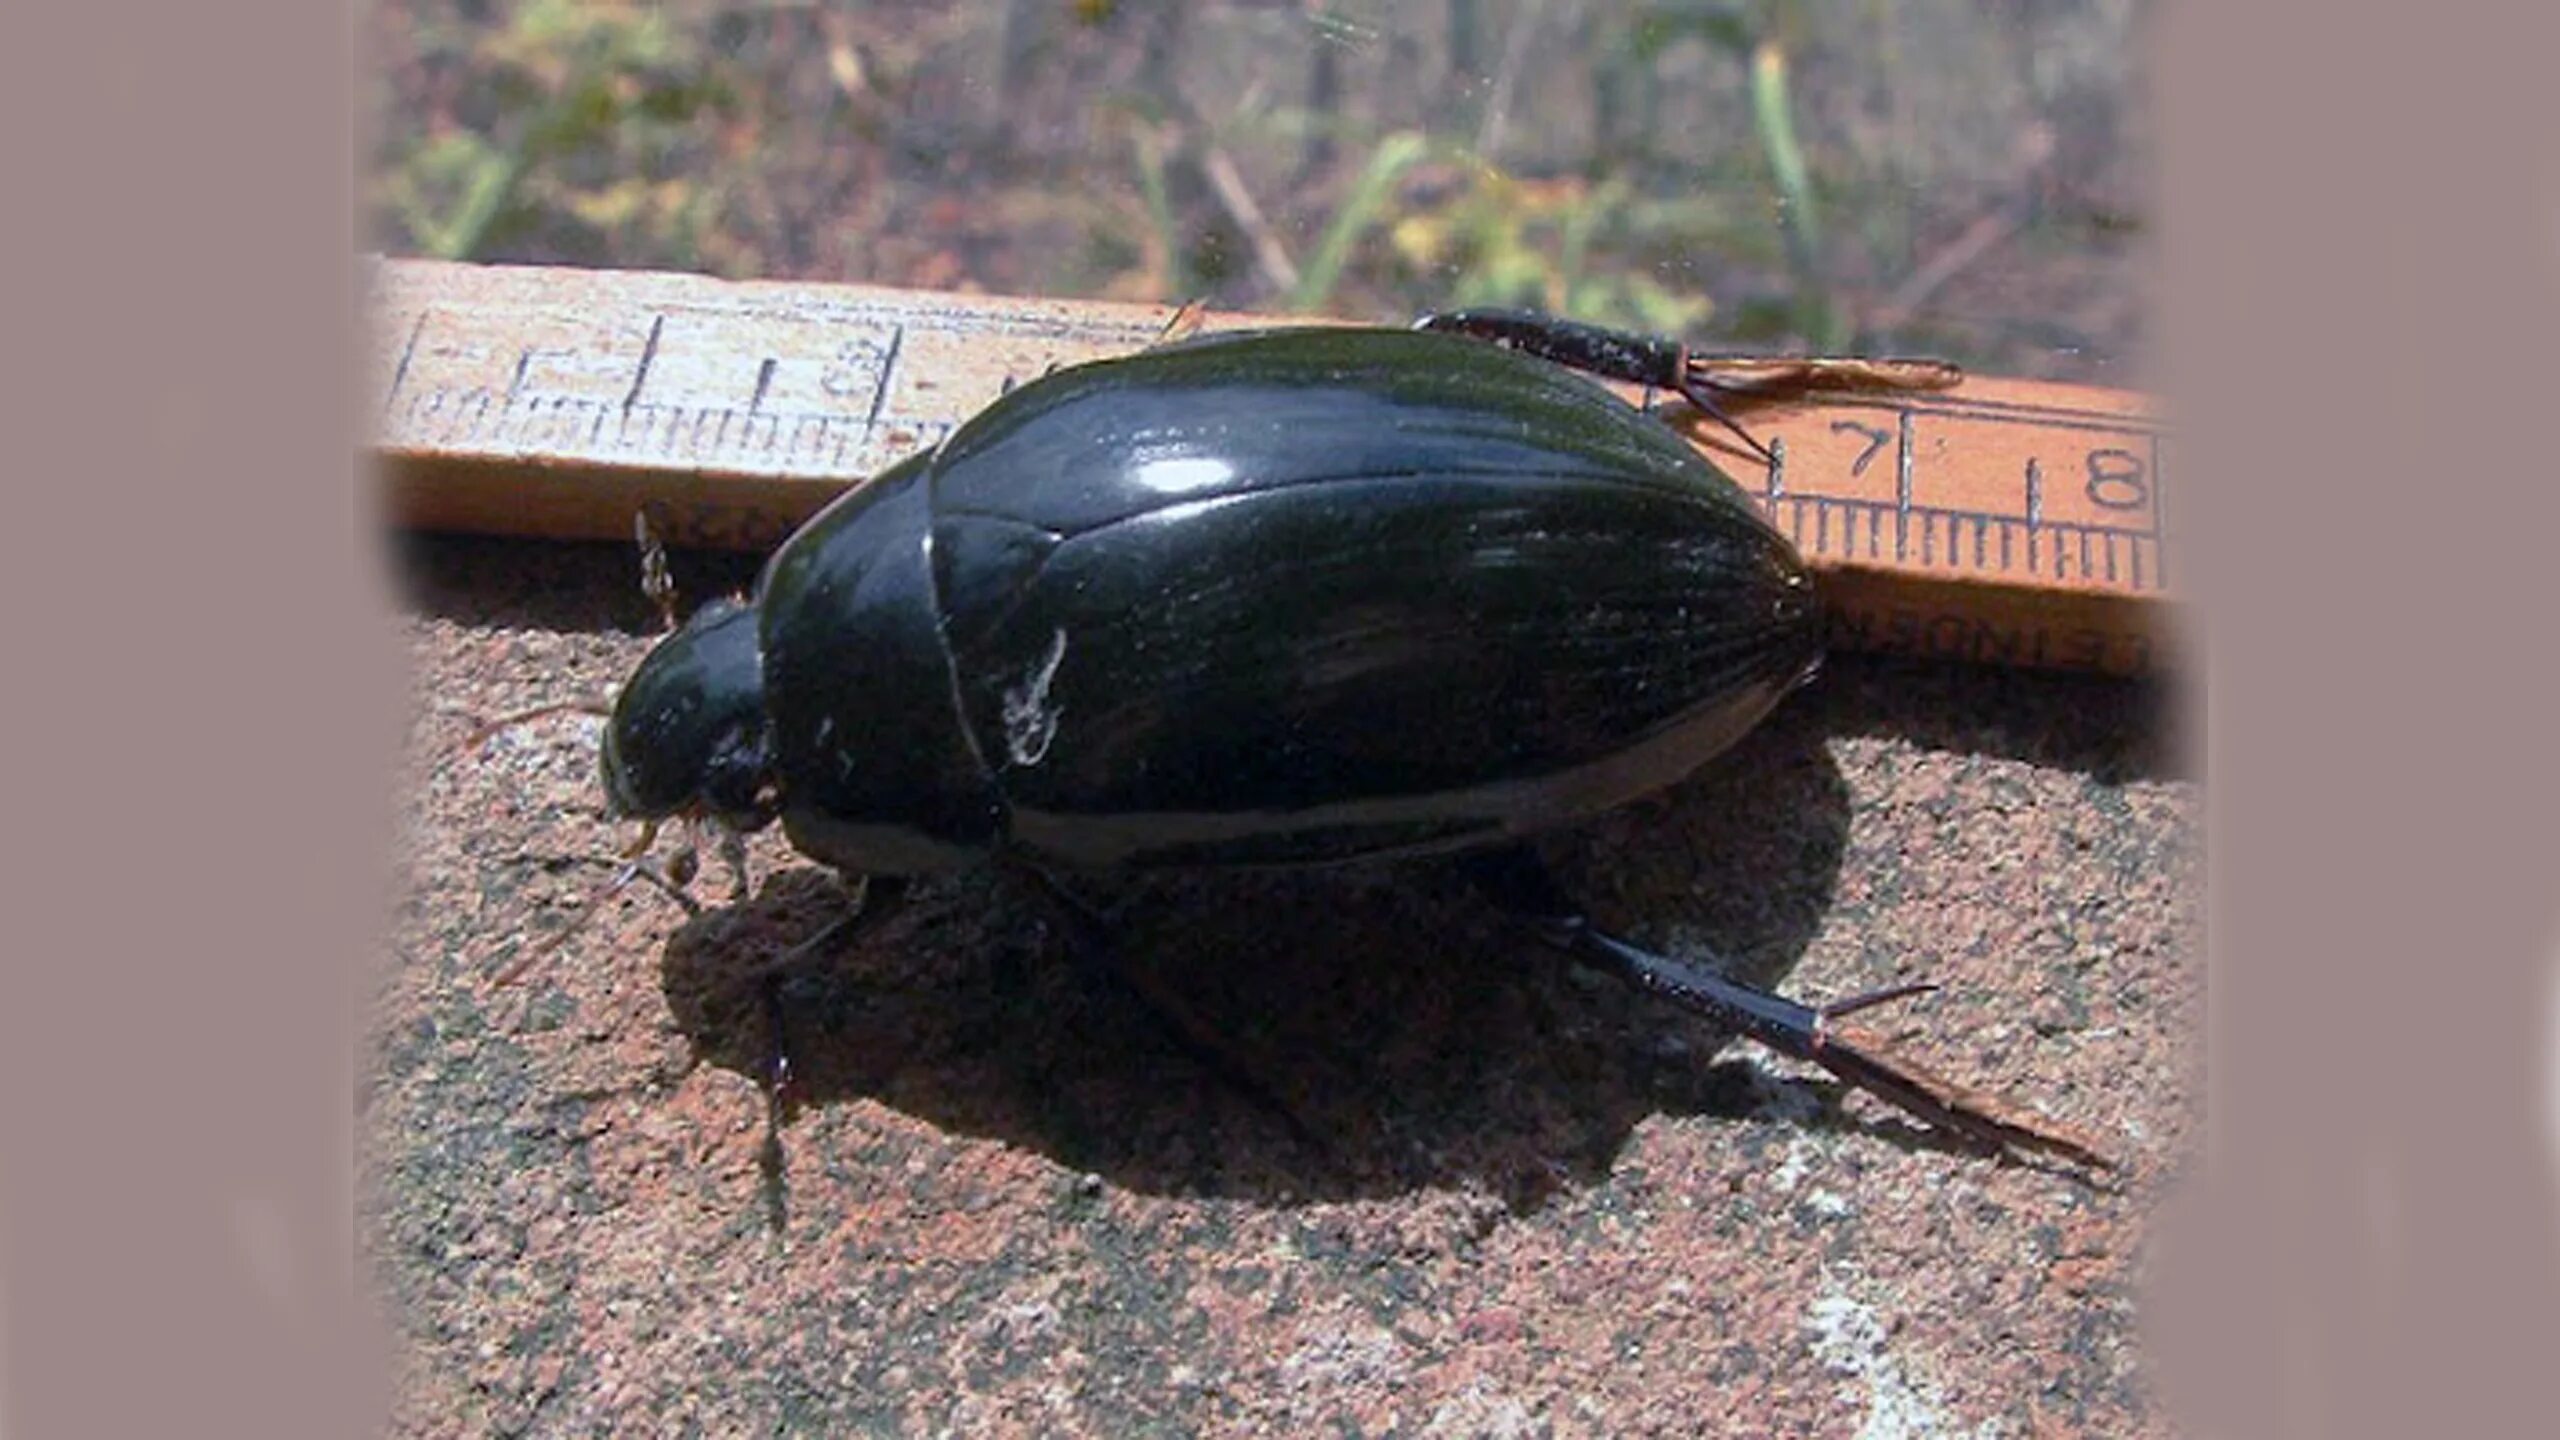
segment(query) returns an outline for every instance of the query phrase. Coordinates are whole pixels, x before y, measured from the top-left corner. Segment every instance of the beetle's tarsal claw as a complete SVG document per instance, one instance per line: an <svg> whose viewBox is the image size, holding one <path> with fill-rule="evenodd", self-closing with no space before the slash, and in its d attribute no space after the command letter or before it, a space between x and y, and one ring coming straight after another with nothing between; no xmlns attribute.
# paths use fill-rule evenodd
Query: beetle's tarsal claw
<svg viewBox="0 0 2560 1440"><path fill-rule="evenodd" d="M1837 1006L1825 1011L1810 1058L1849 1085L1867 1091L1936 1125L1995 1151L2009 1149L2048 1154L2098 1169L2115 1170L2117 1165L2086 1140L2048 1121L2028 1116L2008 1104L1945 1079L1908 1060L1893 1056L1880 1037L1862 1027L1834 1025ZM1888 990L1846 1002L1856 1009L1902 996Z"/></svg>
<svg viewBox="0 0 2560 1440"><path fill-rule="evenodd" d="M753 892L749 871L747 849L744 837L738 830L715 821L711 823L714 850L733 881L733 901L744 901Z"/></svg>
<svg viewBox="0 0 2560 1440"><path fill-rule="evenodd" d="M693 898L687 890L683 881L669 877L656 867L639 862L633 862L633 878L645 879L686 912L688 918L699 918L703 913L701 903ZM687 874L690 875L692 851L678 852L687 862Z"/></svg>
<svg viewBox="0 0 2560 1440"><path fill-rule="evenodd" d="M1168 345L1192 338L1202 327L1207 317L1207 308L1205 299L1196 297L1183 302L1168 319L1154 343L1158 346Z"/></svg>
<svg viewBox="0 0 2560 1440"><path fill-rule="evenodd" d="M1899 1000L1933 992L1940 987L1934 982L1920 981L1891 986L1833 1002L1821 1008L1820 1017L1826 1022Z"/></svg>
<svg viewBox="0 0 2560 1440"><path fill-rule="evenodd" d="M768 1031L769 1043L765 1081L769 1105L769 1118L778 1125L790 1097L794 1079L781 989L783 977L781 973L770 970L758 977L757 989ZM832 935L835 927L831 927L823 939Z"/></svg>
<svg viewBox="0 0 2560 1440"><path fill-rule="evenodd" d="M700 862L698 850L690 844L672 852L662 870L663 878L678 891L687 890L698 874Z"/></svg>
<svg viewBox="0 0 2560 1440"><path fill-rule="evenodd" d="M1775 466L1776 459L1773 453L1713 398L1713 384L1683 375L1677 388L1685 400L1704 415L1720 424L1734 435L1765 464Z"/></svg>

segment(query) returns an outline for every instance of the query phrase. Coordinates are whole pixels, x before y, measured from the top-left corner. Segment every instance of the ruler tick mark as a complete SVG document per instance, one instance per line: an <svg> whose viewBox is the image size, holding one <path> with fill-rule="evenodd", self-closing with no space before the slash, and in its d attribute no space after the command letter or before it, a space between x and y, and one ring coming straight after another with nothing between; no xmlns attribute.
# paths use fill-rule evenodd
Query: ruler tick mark
<svg viewBox="0 0 2560 1440"><path fill-rule="evenodd" d="M424 328L432 309L422 308L411 328L383 402L383 415L388 416L405 386Z"/></svg>
<svg viewBox="0 0 2560 1440"><path fill-rule="evenodd" d="M892 381L902 348L906 325L901 322L893 326L887 351L881 363L879 374L863 424L863 433L867 437L876 426Z"/></svg>
<svg viewBox="0 0 2560 1440"><path fill-rule="evenodd" d="M662 311L654 316L633 381L623 401L623 408L626 414L638 403L659 347L666 317Z"/></svg>
<svg viewBox="0 0 2560 1440"><path fill-rule="evenodd" d="M2165 525L2167 479L2163 437L2155 430L2150 439L2150 471L2152 487L2152 533L2156 546L2155 584L2165 589L2167 584L2168 552Z"/></svg>
<svg viewBox="0 0 2560 1440"><path fill-rule="evenodd" d="M1914 432L1914 418L1911 410L1903 409L1898 413L1898 441L1896 460L1896 518L1895 559L1906 560L1908 551L1908 525L1913 496Z"/></svg>
<svg viewBox="0 0 2560 1440"><path fill-rule="evenodd" d="M2027 548L2027 568L2032 573L2040 569L2039 538L2042 516L2042 474L2039 460L2031 456L2025 467Z"/></svg>

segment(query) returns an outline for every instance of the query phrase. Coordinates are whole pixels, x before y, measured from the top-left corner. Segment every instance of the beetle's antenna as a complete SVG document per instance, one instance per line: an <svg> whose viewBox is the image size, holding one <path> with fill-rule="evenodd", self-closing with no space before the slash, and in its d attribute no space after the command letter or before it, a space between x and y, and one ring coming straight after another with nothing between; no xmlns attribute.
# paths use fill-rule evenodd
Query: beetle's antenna
<svg viewBox="0 0 2560 1440"><path fill-rule="evenodd" d="M635 537L641 551L641 591L659 609L665 629L671 633L678 628L676 593L668 565L665 548L652 529L645 505L634 513Z"/></svg>
<svg viewBox="0 0 2560 1440"><path fill-rule="evenodd" d="M560 713L575 712L606 718L611 717L612 707L608 702L593 698L583 698L543 705L508 715L483 723L452 748L454 754L460 754L477 748L501 731Z"/></svg>
<svg viewBox="0 0 2560 1440"><path fill-rule="evenodd" d="M482 745L502 731L564 712L579 712L605 718L610 718L611 706L607 701L589 698L552 703L517 712L478 725L461 740L438 753L430 769L430 774L440 774L444 768Z"/></svg>

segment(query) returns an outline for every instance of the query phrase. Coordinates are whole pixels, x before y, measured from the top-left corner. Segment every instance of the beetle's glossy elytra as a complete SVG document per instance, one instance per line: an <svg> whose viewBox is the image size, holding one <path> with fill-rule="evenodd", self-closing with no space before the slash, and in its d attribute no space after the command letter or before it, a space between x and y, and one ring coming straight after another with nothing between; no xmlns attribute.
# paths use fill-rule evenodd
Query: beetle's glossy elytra
<svg viewBox="0 0 2560 1440"><path fill-rule="evenodd" d="M838 501L776 552L755 596L761 663L711 671L689 653L725 630L687 629L655 654L617 708L608 791L637 798L636 757L711 736L665 725L662 712L737 714L759 684L779 813L794 846L835 866L871 873L940 869L1000 848L1066 867L1327 862L1480 843L1590 817L1681 779L1756 723L1817 661L1818 619L1803 562L1732 483L1675 434L1573 372L1461 338L1403 331L1313 329L1211 338L1061 372L1017 390L947 440ZM637 814L678 810L660 785ZM719 755L755 752L732 736Z"/></svg>

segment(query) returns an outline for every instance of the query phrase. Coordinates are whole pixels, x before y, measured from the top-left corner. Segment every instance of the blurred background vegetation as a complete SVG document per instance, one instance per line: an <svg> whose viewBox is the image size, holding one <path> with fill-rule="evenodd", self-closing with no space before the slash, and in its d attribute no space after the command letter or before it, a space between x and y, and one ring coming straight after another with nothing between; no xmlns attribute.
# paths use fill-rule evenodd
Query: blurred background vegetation
<svg viewBox="0 0 2560 1440"><path fill-rule="evenodd" d="M1392 321L1453 304L1520 304L1734 349L1929 353L2008 374L2132 384L2147 173L2144 0L970 0L713 0L654 6L607 0L375 0L366 55L377 126L367 190L378 245L392 253L1154 301Z"/></svg>

